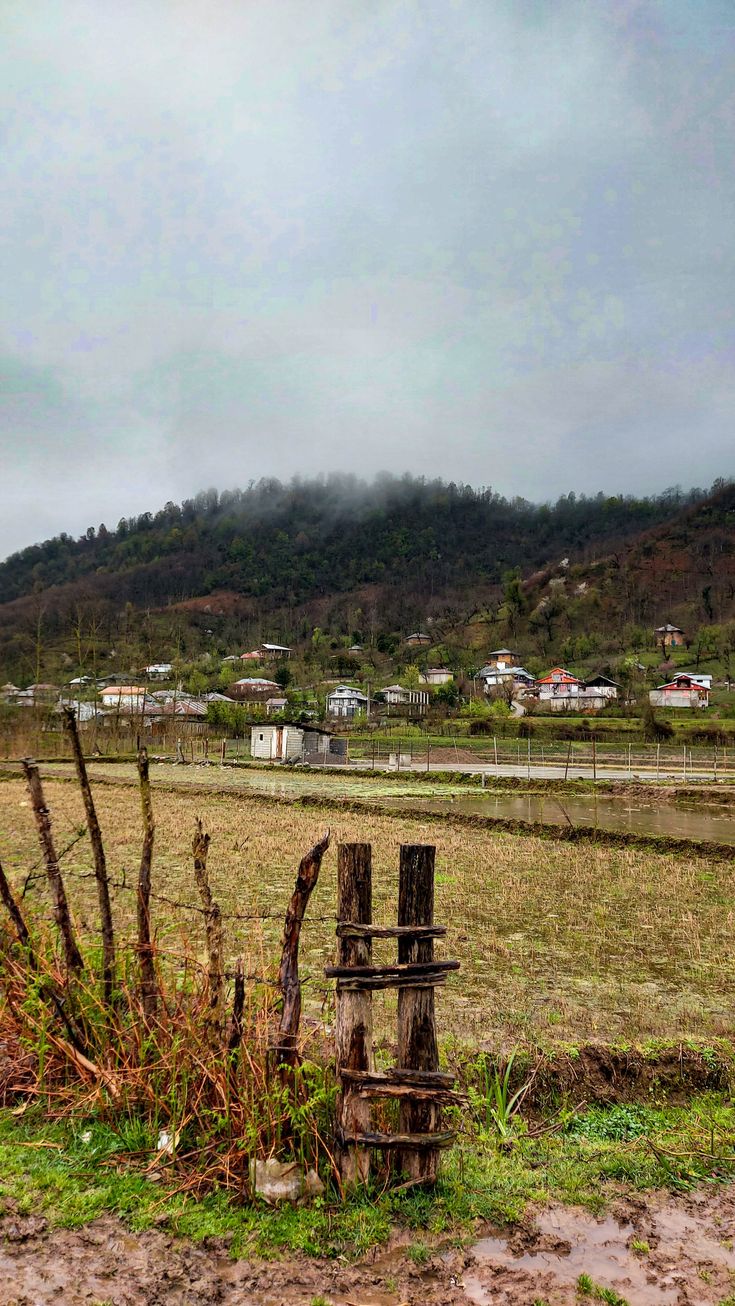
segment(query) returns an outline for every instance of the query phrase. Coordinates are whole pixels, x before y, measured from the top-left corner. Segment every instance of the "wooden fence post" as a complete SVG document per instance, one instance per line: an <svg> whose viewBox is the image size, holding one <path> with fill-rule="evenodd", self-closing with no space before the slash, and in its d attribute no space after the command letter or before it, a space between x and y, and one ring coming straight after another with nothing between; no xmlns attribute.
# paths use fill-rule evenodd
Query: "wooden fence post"
<svg viewBox="0 0 735 1306"><path fill-rule="evenodd" d="M279 1066L293 1069L300 1064L298 1041L301 1011L301 986L298 960L300 936L305 913L312 893L316 886L323 857L329 845L331 831L327 830L325 834L300 861L295 887L286 913L279 976L279 983L283 997L283 1006L275 1052Z"/></svg>
<svg viewBox="0 0 735 1306"><path fill-rule="evenodd" d="M370 991L341 990L337 984L335 1034L337 1075L341 1085L338 1101L338 1136L369 1133L371 1113L370 1103L349 1080L340 1080L341 1070L368 1072L372 1069L372 996ZM362 843L338 845L338 920L342 923L371 925L372 920L371 845ZM370 1154L368 1148L348 1144L339 1148L339 1162L343 1183L349 1186L365 1182L369 1176ZM339 937L338 953L339 966L369 966L372 958L372 942L370 937Z"/></svg>
<svg viewBox="0 0 735 1306"><path fill-rule="evenodd" d="M115 956L114 931L104 845L88 776L74 708L64 707L62 715L63 725L68 735L87 817L87 827L93 851L100 915L103 950L103 980L105 999L108 1004L112 1002L115 979Z"/></svg>
<svg viewBox="0 0 735 1306"><path fill-rule="evenodd" d="M223 926L220 906L212 898L207 867L207 860L210 837L204 830L201 820L197 817L192 847L195 879L204 907L204 917L207 953L207 1005L205 1017L210 1044L216 1051L221 1045L224 1023L225 1001L225 984L223 954Z"/></svg>
<svg viewBox="0 0 735 1306"><path fill-rule="evenodd" d="M435 1072L439 1070L439 1060L435 1016L434 987L407 987L398 990L398 1068ZM433 926L435 847L427 845L401 845L400 852L398 926ZM400 1102L400 1134L422 1134L436 1132L439 1109L433 1102L407 1101ZM435 1148L400 1150L397 1156L398 1167L411 1180L431 1183L436 1179L439 1153ZM402 964L434 962L433 937L414 938L409 935L398 939L398 962Z"/></svg>
<svg viewBox="0 0 735 1306"><path fill-rule="evenodd" d="M62 875L54 844L50 817L46 805L38 767L28 759L22 759L21 765L26 779L54 905L54 917L62 937L66 964L68 972L81 972L84 968L84 962L76 940Z"/></svg>
<svg viewBox="0 0 735 1306"><path fill-rule="evenodd" d="M151 938L150 903L152 858L155 828L152 804L147 750L143 747L139 752L137 761L139 777L144 834L137 888L137 923L138 949L141 979L141 995L144 1016L147 1022L156 1015L158 998L154 960L154 950Z"/></svg>

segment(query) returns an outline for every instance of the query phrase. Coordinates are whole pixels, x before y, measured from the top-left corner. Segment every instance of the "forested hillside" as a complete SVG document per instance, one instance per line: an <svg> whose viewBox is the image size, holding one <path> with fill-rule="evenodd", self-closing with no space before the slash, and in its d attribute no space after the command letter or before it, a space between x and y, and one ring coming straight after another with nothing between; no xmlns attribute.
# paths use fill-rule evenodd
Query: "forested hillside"
<svg viewBox="0 0 735 1306"><path fill-rule="evenodd" d="M100 524L76 540L66 534L28 548L0 563L0 674L13 675L21 660L27 663L42 624L45 643L66 637L87 613L111 643L142 614L155 625L155 613L177 613L177 639L191 649L201 628L224 643L270 627L275 634L294 641L305 635L312 620L328 625L331 619L367 625L367 606L372 633L422 621L431 613L457 623L487 602L501 603L509 572L517 569L528 591L527 609L541 601L541 626L550 626L543 613L543 585L564 558L579 576L590 576L607 620L640 620L666 603L685 604L702 595L700 572L733 544L732 486L722 486L707 500L702 490L670 490L652 498L566 495L550 506L506 499L489 490L420 479L382 477L371 485L343 476L306 482L263 481L243 491L208 491L187 502L120 522L114 530ZM699 553L691 564L676 557L687 553L695 536ZM708 593L713 607L722 598L714 580ZM660 567L665 556L665 587Z"/></svg>
<svg viewBox="0 0 735 1306"><path fill-rule="evenodd" d="M79 540L66 535L30 547L0 563L0 603L84 578L114 574L127 599L140 602L167 601L224 588L277 602L296 601L369 582L425 578L438 586L478 578L498 581L506 568L517 565L527 570L566 551L586 560L667 518L703 493L669 491L655 498L565 496L552 506L505 499L491 491L412 479L383 479L369 486L350 478L336 477L327 480L283 485L276 481L263 481L245 491L209 491L179 505L169 503L160 511L121 521L114 530L90 527Z"/></svg>

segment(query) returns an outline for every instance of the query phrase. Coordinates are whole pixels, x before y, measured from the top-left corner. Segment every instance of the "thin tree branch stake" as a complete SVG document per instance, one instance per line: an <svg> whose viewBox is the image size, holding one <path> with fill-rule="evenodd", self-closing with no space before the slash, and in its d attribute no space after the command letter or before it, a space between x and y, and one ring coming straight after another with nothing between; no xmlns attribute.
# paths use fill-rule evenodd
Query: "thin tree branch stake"
<svg viewBox="0 0 735 1306"><path fill-rule="evenodd" d="M22 914L15 900L3 868L0 863L0 896L15 927L19 941L26 950L26 956L29 969L36 975L40 973L39 961L31 942L30 933ZM83 1034L66 1011L64 999L59 993L53 979L47 975L39 987L39 994L50 1003L68 1034L72 1045L82 1053L85 1043Z"/></svg>
<svg viewBox="0 0 735 1306"><path fill-rule="evenodd" d="M114 933L104 846L80 741L75 710L66 706L63 711L64 726L70 738L77 774L84 803L89 833L93 851L100 915L103 950L103 980L105 999L109 1005L112 1000L115 977L115 956Z"/></svg>
<svg viewBox="0 0 735 1306"><path fill-rule="evenodd" d="M197 819L193 843L194 869L197 886L204 905L204 913L208 962L208 1020L210 1040L214 1046L219 1046L223 1035L225 1008L225 991L223 953L223 927L220 907L212 898L207 868L207 857L210 840L209 834L204 832L201 820Z"/></svg>
<svg viewBox="0 0 735 1306"><path fill-rule="evenodd" d="M229 1052L234 1052L239 1048L242 1038L242 1029L245 993L245 984L242 959L238 958L235 969L233 1004L228 1041Z"/></svg>
<svg viewBox="0 0 735 1306"><path fill-rule="evenodd" d="M155 827L154 823L149 774L149 763L146 748L140 748L137 759L140 787L144 834L138 882L137 905L138 949L141 974L141 992L144 1016L148 1020L155 1016L157 1008L157 991L150 923L151 867Z"/></svg>
<svg viewBox="0 0 735 1306"><path fill-rule="evenodd" d="M301 1010L301 986L298 967L298 955L301 927L309 900L317 882L323 857L329 845L331 831L327 830L321 840L316 843L300 862L294 891L286 913L281 961L279 971L279 983L283 996L283 1007L275 1050L279 1064L294 1067L299 1064L298 1039Z"/></svg>
<svg viewBox="0 0 735 1306"><path fill-rule="evenodd" d="M53 840L50 817L44 798L43 790L37 766L28 759L22 759L22 765L28 788L54 905L54 916L62 937L67 970L78 972L84 970L84 962L76 941L60 868Z"/></svg>
<svg viewBox="0 0 735 1306"><path fill-rule="evenodd" d="M16 902L3 868L0 862L0 896L15 928L19 941L27 950L29 963L32 969L37 969L37 963L32 947L29 932L22 914Z"/></svg>

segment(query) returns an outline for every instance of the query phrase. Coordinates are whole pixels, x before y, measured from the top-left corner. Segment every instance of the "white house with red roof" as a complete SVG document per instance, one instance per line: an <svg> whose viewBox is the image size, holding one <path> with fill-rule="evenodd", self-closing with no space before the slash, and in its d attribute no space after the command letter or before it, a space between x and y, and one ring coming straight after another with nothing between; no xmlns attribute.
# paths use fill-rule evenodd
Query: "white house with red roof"
<svg viewBox="0 0 735 1306"><path fill-rule="evenodd" d="M694 675L687 673L679 673L669 682L657 687L649 692L649 699L652 705L662 707L705 708L709 706L710 688Z"/></svg>

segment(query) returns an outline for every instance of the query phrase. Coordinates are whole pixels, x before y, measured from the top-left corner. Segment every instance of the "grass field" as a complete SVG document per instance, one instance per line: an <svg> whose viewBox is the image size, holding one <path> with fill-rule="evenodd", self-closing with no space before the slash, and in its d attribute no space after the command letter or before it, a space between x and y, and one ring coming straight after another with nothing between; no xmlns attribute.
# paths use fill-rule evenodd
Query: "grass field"
<svg viewBox="0 0 735 1306"><path fill-rule="evenodd" d="M307 1016L330 1019L332 994L321 973L334 954L336 843L367 840L373 844L375 920L395 923L398 847L401 842L434 842L437 846L436 920L450 926L440 954L459 958L463 968L437 994L441 1037L496 1051L523 1043L577 1043L590 1038L633 1041L730 1035L735 983L731 949L735 928L735 866L698 857L582 845L558 845L535 838L391 816L319 811L224 794L180 794L154 788L156 822L153 891L177 902L197 904L189 851L195 818L200 815L212 836L209 864L213 890L224 912L265 919L227 921L227 962L242 954L252 974L274 974L283 916L300 857L330 823L333 845L325 860L302 941ZM97 786L96 795L112 878L134 885L141 838L138 794L133 787ZM39 858L33 819L23 782L4 778L0 784L0 859L16 887ZM93 881L77 878L91 870L91 853L85 837L63 859L70 894L82 931L97 927ZM84 821L81 799L74 785L48 778L45 786L59 851L65 848ZM201 939L201 914L157 901L154 919L160 944L176 954L181 939ZM130 887L115 889L115 916L120 937L132 938L136 898ZM391 1029L394 996L376 996L376 1023L385 1035ZM37 870L26 900L47 909L46 887ZM386 944L376 946L377 959L390 959Z"/></svg>

